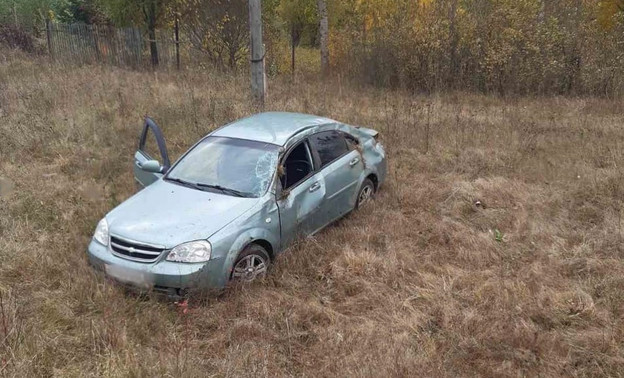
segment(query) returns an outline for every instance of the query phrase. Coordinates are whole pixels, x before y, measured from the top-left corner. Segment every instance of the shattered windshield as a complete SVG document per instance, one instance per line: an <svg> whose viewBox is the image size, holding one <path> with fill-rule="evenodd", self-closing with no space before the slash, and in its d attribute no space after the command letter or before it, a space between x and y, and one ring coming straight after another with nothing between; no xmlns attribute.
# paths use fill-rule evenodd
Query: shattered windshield
<svg viewBox="0 0 624 378"><path fill-rule="evenodd" d="M170 170L164 179L201 190L217 191L225 194L243 197L259 197L266 192L273 177L278 161L279 147L272 144L239 139L220 137L207 137L197 145Z"/></svg>

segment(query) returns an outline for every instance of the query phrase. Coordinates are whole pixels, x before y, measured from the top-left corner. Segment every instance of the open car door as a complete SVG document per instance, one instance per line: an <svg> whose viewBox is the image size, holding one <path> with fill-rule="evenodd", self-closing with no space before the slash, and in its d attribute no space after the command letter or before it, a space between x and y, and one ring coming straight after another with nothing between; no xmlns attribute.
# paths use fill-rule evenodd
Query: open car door
<svg viewBox="0 0 624 378"><path fill-rule="evenodd" d="M148 186L163 176L171 166L164 138L160 129L156 123L150 118L146 116L140 137L138 148L134 156L134 176L136 180L141 188Z"/></svg>

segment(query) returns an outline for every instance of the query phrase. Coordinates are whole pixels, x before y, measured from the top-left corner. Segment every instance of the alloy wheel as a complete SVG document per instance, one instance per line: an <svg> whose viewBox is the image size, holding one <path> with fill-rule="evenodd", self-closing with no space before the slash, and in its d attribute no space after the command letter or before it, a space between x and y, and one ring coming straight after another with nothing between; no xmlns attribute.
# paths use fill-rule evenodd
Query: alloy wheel
<svg viewBox="0 0 624 378"><path fill-rule="evenodd" d="M372 185L368 184L364 186L360 192L358 199L358 205L361 206L366 203L372 198L374 190Z"/></svg>
<svg viewBox="0 0 624 378"><path fill-rule="evenodd" d="M265 275L267 271L267 263L266 259L262 256L258 254L251 254L244 257L238 261L234 268L232 275L232 279L237 279L242 281L251 282L257 278Z"/></svg>

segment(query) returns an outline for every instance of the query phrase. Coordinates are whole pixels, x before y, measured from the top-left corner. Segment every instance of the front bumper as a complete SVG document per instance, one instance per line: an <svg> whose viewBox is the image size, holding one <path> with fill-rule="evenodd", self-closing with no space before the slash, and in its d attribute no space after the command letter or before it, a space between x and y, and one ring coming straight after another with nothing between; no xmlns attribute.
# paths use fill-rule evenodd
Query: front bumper
<svg viewBox="0 0 624 378"><path fill-rule="evenodd" d="M89 261L95 268L104 272L111 278L139 289L146 290L156 289L162 291L195 288L207 289L224 287L227 282L227 275L223 268L223 259L216 258L204 263L189 264L185 263L170 262L161 258L154 263L146 263L130 261L113 255L108 248L93 240L92 239L87 249Z"/></svg>

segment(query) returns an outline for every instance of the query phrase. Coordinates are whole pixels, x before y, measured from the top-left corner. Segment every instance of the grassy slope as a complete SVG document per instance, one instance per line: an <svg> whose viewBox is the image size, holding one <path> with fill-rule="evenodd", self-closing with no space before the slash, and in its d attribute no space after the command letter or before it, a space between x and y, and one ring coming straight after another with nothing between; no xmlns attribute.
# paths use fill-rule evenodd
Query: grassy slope
<svg viewBox="0 0 624 378"><path fill-rule="evenodd" d="M279 260L265 282L231 290L220 296L191 299L187 314L169 302L132 297L90 270L84 253L95 224L107 211L133 193L131 163L142 115L148 112L162 125L174 158L214 127L254 112L247 100L247 77L224 77L204 73L152 74L94 67L64 69L18 58L0 63L0 175L16 184L13 193L0 199L0 309L0 368L5 375L126 375L244 376L304 375L308 376L463 375L618 375L624 370L624 273L621 214L623 192L622 163L622 102L587 99L529 99L507 100L471 95L421 97L352 87L336 80L330 84L271 80L268 109L315 113L381 130L390 161L390 177L374 204L296 246Z"/></svg>

